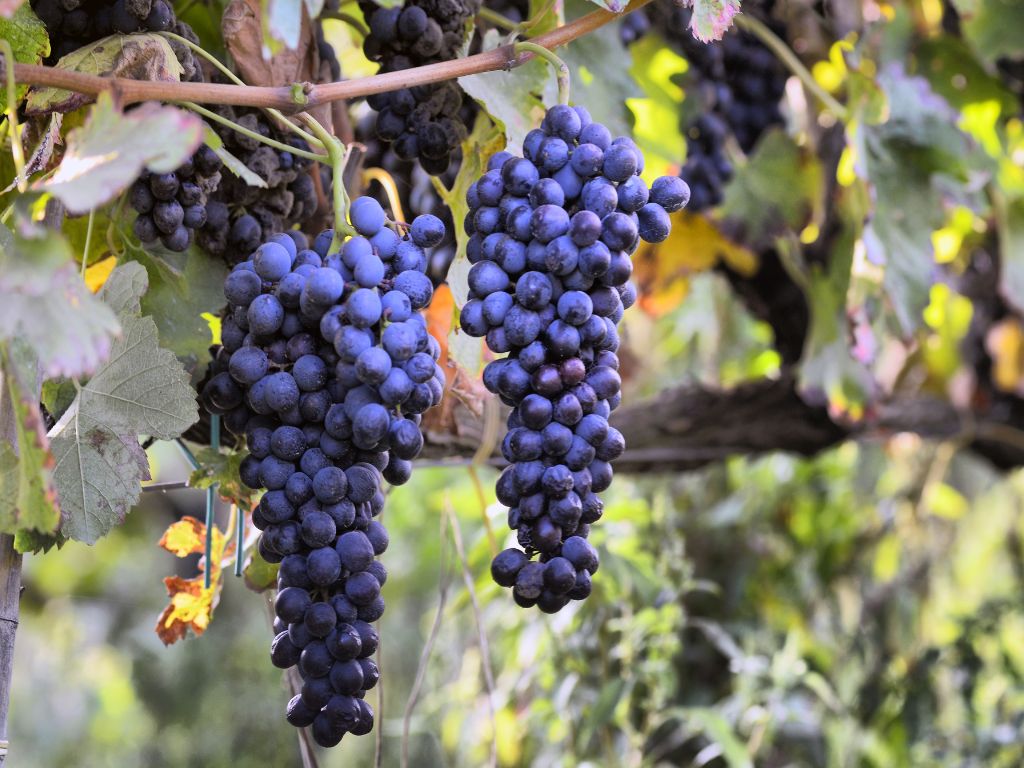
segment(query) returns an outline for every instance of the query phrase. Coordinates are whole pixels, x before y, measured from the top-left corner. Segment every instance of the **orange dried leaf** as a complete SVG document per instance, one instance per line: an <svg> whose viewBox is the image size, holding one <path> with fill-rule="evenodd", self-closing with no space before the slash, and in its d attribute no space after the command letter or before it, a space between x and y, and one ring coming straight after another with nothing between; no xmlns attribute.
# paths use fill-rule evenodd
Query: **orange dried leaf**
<svg viewBox="0 0 1024 768"><path fill-rule="evenodd" d="M442 366L446 371L450 383L455 373L449 373L447 364L448 358L448 341L449 335L453 328L455 315L455 303L453 294L447 284L442 284L435 291L430 304L425 313L425 318L428 332L433 336L440 346L441 352L439 359Z"/></svg>
<svg viewBox="0 0 1024 768"><path fill-rule="evenodd" d="M1024 328L1019 321L1011 317L992 326L986 335L985 346L993 361L993 383L1002 391L1024 396Z"/></svg>
<svg viewBox="0 0 1024 768"><path fill-rule="evenodd" d="M205 588L205 560L200 561L199 574L191 579L176 576L166 577L164 581L170 600L159 617L155 630L162 641L168 645L184 638L190 628L196 636L201 635L209 625L221 591L222 561L234 551L235 543L227 545L224 534L215 527L213 533L210 570L211 578L210 588ZM205 551L205 524L195 518L187 516L169 526L160 540L160 546L179 557Z"/></svg>

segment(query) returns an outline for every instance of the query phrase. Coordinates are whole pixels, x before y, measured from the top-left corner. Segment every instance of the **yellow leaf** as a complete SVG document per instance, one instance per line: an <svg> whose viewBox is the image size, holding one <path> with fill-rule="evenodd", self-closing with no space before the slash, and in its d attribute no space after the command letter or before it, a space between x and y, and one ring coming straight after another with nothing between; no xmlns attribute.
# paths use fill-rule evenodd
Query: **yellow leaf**
<svg viewBox="0 0 1024 768"><path fill-rule="evenodd" d="M205 524L190 516L186 516L168 527L159 541L160 546L179 557L185 557L191 554L203 552L205 547Z"/></svg>
<svg viewBox="0 0 1024 768"><path fill-rule="evenodd" d="M1024 395L1024 329L1015 318L1008 318L991 327L986 338L986 348L993 360L993 383L1002 391Z"/></svg>
<svg viewBox="0 0 1024 768"><path fill-rule="evenodd" d="M89 290L95 293L104 285L107 279L117 264L117 260L115 256L110 256L99 261L93 264L86 269L85 276L85 282Z"/></svg>
<svg viewBox="0 0 1024 768"><path fill-rule="evenodd" d="M184 638L190 628L196 636L201 635L209 625L222 588L221 573L221 563L234 548L234 542L228 547L223 533L215 527L213 533L210 565L200 560L199 574L191 579L176 576L166 577L164 581L170 600L160 616L155 629L161 640L168 645ZM160 541L161 546L179 557L204 551L206 527L204 523L192 517L187 516L169 526ZM205 567L210 567L210 588L205 588Z"/></svg>
<svg viewBox="0 0 1024 768"><path fill-rule="evenodd" d="M688 213L684 210L672 215L672 230L667 240L659 244L643 244L634 255L634 279L637 284L641 305L648 313L657 316L672 310L684 299L689 289L689 277L710 269L721 261L742 275L752 275L758 268L757 256L751 251L728 240L709 219L701 215Z"/></svg>

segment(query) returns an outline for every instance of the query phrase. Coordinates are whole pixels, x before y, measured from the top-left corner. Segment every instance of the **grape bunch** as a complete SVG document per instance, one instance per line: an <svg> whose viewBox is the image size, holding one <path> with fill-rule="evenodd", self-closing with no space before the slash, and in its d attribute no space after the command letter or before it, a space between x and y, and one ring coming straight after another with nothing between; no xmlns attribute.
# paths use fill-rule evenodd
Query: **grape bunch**
<svg viewBox="0 0 1024 768"><path fill-rule="evenodd" d="M129 195L130 206L139 214L134 223L134 232L143 244L150 244L159 240L170 251L183 252L194 240L195 232L207 223L207 199L220 183L222 162L213 150L204 144L186 163L170 173L156 174L146 171L133 183Z"/></svg>
<svg viewBox="0 0 1024 768"><path fill-rule="evenodd" d="M787 71L778 59L752 34L733 28L720 41L706 44L696 40L689 27L693 11L668 0L661 0L626 16L620 26L620 38L628 46L655 28L686 58L697 81L692 92L698 95L705 114L683 127L688 144L686 162L681 172L692 190L690 209L697 212L720 204L724 196L724 187L732 177L733 169L723 150L730 135L745 153L750 153L767 130L784 122L780 104L785 91ZM784 35L784 27L771 17L772 1L744 4L744 11L755 14L777 34Z"/></svg>
<svg viewBox="0 0 1024 768"><path fill-rule="evenodd" d="M733 167L725 152L725 144L728 134L728 127L714 112L701 115L686 130L687 146L687 158L679 175L687 180L691 193L689 207L696 213L721 204L724 198L724 187L733 176Z"/></svg>
<svg viewBox="0 0 1024 768"><path fill-rule="evenodd" d="M381 8L370 0L360 0L360 6L369 23L370 35L364 40L364 52L371 61L380 62L380 73L394 72L455 58L463 45L467 22L479 10L480 0L408 0L400 7ZM381 140L392 143L396 154L403 160L418 160L426 171L435 175L443 173L448 167L453 154L467 135L466 127L460 115L463 105L463 92L453 80L440 83L416 86L370 96L366 101L377 113L376 133Z"/></svg>
<svg viewBox="0 0 1024 768"><path fill-rule="evenodd" d="M610 486L613 462L625 448L622 434L608 424L608 416L620 403L617 323L636 297L630 256L641 241L665 241L671 228L669 214L684 207L690 192L680 177L660 177L649 189L638 174L643 170L643 155L629 137L613 138L607 128L591 119L585 108L560 105L549 109L540 127L525 136L522 158L502 151L490 159L487 172L469 187L467 219L470 299L462 309L460 323L466 334L484 338L492 352L509 354L488 364L484 371L484 385L513 408L501 449L509 464L497 482L498 500L509 508L508 523L523 549L506 549L492 561L492 576L499 585L512 588L516 603L551 613L588 596L599 558L587 539L591 525L603 515L599 493Z"/></svg>
<svg viewBox="0 0 1024 768"><path fill-rule="evenodd" d="M31 7L46 27L51 46L51 52L45 63L52 64L67 54L109 35L142 32L173 32L194 42L199 41L189 26L176 18L172 4L169 0L32 0ZM170 39L170 44L183 68L181 80L196 81L203 79L199 61L188 47Z"/></svg>
<svg viewBox="0 0 1024 768"><path fill-rule="evenodd" d="M382 482L405 483L424 441L419 427L422 414L442 399L444 374L437 362L440 350L419 312L432 298L432 284L425 274L429 251L445 234L441 221L431 216L417 218L403 235L391 228L378 201L364 197L353 201L349 214L357 234L333 252L333 230L320 233L310 249L305 237L295 230L271 236L229 274L223 288L230 307L222 325L222 344L201 397L209 411L223 415L226 428L245 439L249 453L238 470L244 485L265 491L251 519L262 532L257 548L265 560L279 565L271 662L282 669L297 665L304 685L287 706L287 721L297 727L311 726L314 739L323 746L335 746L345 733L364 734L372 730L374 713L364 698L380 677L372 656L380 639L371 624L382 616L385 606L381 591L388 573L377 558L388 546L388 534L378 518L385 504Z"/></svg>
<svg viewBox="0 0 1024 768"><path fill-rule="evenodd" d="M220 183L207 204L207 222L197 233L197 242L206 252L223 257L230 265L239 262L254 250L270 233L288 230L294 225L311 217L317 211L319 200L310 170L313 161L269 146L251 137L216 123L215 129L229 151L254 173L266 182L266 187L253 186L232 173L222 173ZM273 125L258 110L238 107L220 106L215 108L221 115L254 132L302 150L309 151L309 146L300 138Z"/></svg>

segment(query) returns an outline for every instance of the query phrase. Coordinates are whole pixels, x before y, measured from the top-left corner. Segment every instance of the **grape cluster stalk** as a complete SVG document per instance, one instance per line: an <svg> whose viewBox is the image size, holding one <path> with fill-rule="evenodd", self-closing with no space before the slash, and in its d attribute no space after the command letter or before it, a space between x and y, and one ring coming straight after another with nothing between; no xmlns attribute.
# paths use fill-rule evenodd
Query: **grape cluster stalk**
<svg viewBox="0 0 1024 768"><path fill-rule="evenodd" d="M271 662L282 669L297 665L304 684L287 705L286 720L297 728L311 726L314 740L323 747L336 745L346 733L365 734L373 727L374 714L364 695L377 684L380 674L372 658L380 639L371 624L383 616L386 569L377 558L388 548L388 534L378 518L385 505L383 481L396 485L407 482L424 441L419 427L422 413L442 400L444 374L437 362L440 350L418 311L428 305L434 288L425 274L429 252L445 235L442 222L434 216L418 216L407 229L389 222L379 202L364 196L352 202L349 214L356 233L335 250L333 230L322 232L311 244L296 230L271 236L230 272L223 285L229 311L222 324L222 345L201 396L209 412L223 415L225 426L245 441L249 453L240 466L241 481L251 488L265 490L251 520L261 532L257 550L266 561L279 564Z"/></svg>
<svg viewBox="0 0 1024 768"><path fill-rule="evenodd" d="M617 324L636 299L630 256L641 241L661 242L670 234L670 213L685 207L690 190L679 177L659 177L649 189L641 178L644 157L631 138L614 138L605 126L593 121L585 108L560 105L550 108L540 126L525 137L522 158L501 151L490 159L487 172L469 187L467 220L470 298L461 312L461 328L471 336L484 337L492 353L508 354L487 364L483 384L513 408L501 449L509 464L497 482L498 500L508 508L508 526L517 533L520 548L504 549L492 562L492 576L499 585L512 588L516 603L552 613L591 594L591 576L599 566L596 549L587 540L591 525L603 515L603 504L598 494L609 487L613 474L611 464L625 449L622 434L608 423L609 414L621 403Z"/></svg>

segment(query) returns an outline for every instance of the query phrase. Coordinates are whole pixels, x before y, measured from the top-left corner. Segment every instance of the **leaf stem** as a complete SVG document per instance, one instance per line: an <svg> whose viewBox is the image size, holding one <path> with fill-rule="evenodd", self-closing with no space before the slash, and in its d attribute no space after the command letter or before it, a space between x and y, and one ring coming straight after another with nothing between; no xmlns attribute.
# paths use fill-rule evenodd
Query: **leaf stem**
<svg viewBox="0 0 1024 768"><path fill-rule="evenodd" d="M334 236L331 247L331 252L337 251L341 247L342 236L351 237L356 235L356 230L348 221L349 200L344 183L344 171L349 155L348 148L336 137L329 132L310 114L304 112L300 117L324 145L327 151L333 175L333 184Z"/></svg>
<svg viewBox="0 0 1024 768"><path fill-rule="evenodd" d="M532 53L545 60L555 72L558 86L558 94L559 104L568 105L570 98L570 71L565 62L550 50L533 42L523 41L513 44L513 51L517 54L525 52Z"/></svg>
<svg viewBox="0 0 1024 768"><path fill-rule="evenodd" d="M12 143L12 155L15 168L17 188L23 194L27 188L27 178L25 172L25 162L24 149L21 143L17 115L16 65L10 40L0 38L0 51L4 56L7 98L6 109L6 117L10 127Z"/></svg>
<svg viewBox="0 0 1024 768"><path fill-rule="evenodd" d="M371 34L369 28L353 15L339 11L335 12L325 12L320 15L320 19L331 19L343 22L354 29L365 38Z"/></svg>
<svg viewBox="0 0 1024 768"><path fill-rule="evenodd" d="M329 160L329 156L321 153L315 153L296 148L273 139L266 137L212 111L192 102L177 102L181 105L205 117L221 124L241 134L279 150L308 159L320 162L325 162Z"/></svg>
<svg viewBox="0 0 1024 768"><path fill-rule="evenodd" d="M84 247L82 256L81 269L81 276L84 281L87 268L94 223L95 209L91 209L88 214L87 227Z"/></svg>
<svg viewBox="0 0 1024 768"><path fill-rule="evenodd" d="M522 24L511 20L499 13L491 9L482 6L477 12L477 17L490 24L501 29L513 32L517 32L521 30Z"/></svg>
<svg viewBox="0 0 1024 768"><path fill-rule="evenodd" d="M226 77L238 86L247 86L243 81L213 55L198 45L184 37L171 32L159 33L169 39L174 40L184 45L215 67ZM317 139L289 120L278 109L267 108L263 110L291 130L299 135L310 144L322 148L321 143Z"/></svg>
<svg viewBox="0 0 1024 768"><path fill-rule="evenodd" d="M843 122L847 122L849 118L848 110L821 86L788 45L761 21L749 15L739 15L734 18L738 27L754 36L775 54L786 66L824 106Z"/></svg>

